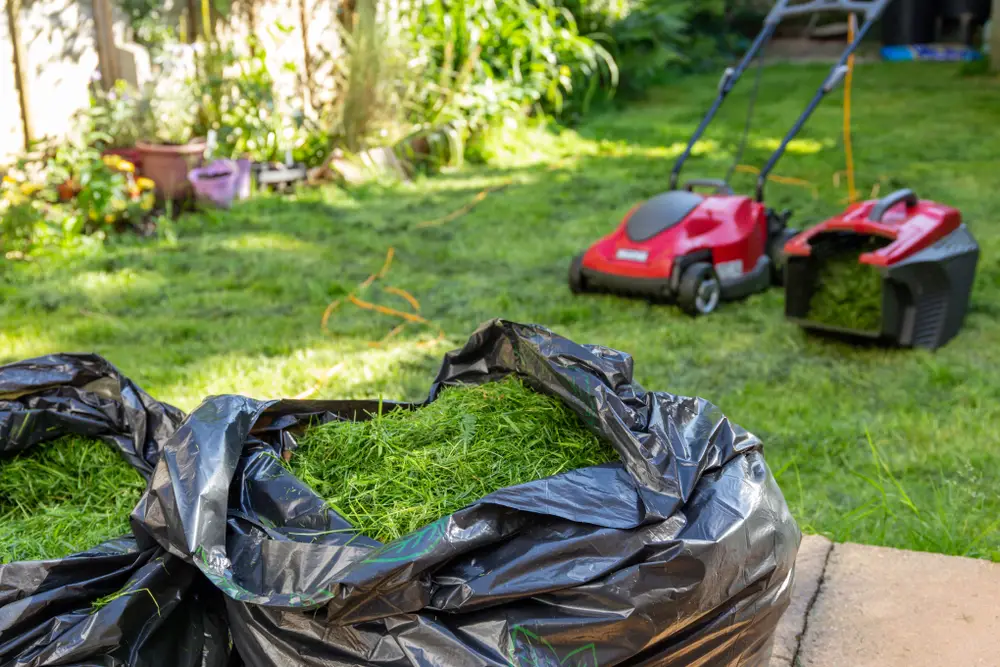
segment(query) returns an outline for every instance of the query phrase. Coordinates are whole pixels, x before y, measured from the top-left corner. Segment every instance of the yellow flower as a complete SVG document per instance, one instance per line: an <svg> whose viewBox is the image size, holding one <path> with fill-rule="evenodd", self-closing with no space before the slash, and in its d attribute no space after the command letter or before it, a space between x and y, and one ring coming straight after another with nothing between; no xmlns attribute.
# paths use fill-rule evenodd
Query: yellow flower
<svg viewBox="0 0 1000 667"><path fill-rule="evenodd" d="M17 191L13 190L8 190L3 193L3 199L8 202L12 206L19 206L25 202L25 197Z"/></svg>
<svg viewBox="0 0 1000 667"><path fill-rule="evenodd" d="M152 179L145 177L139 177L136 181L137 185L141 191L147 191L155 189L155 183Z"/></svg>
<svg viewBox="0 0 1000 667"><path fill-rule="evenodd" d="M112 169L117 169L122 161L122 157L112 154L102 156L102 162L108 167Z"/></svg>
<svg viewBox="0 0 1000 667"><path fill-rule="evenodd" d="M20 186L20 190L22 194L29 197L35 194L41 190L42 186L38 184L29 183L25 183Z"/></svg>
<svg viewBox="0 0 1000 667"><path fill-rule="evenodd" d="M134 164L126 160L120 160L116 168L121 172L132 173L136 170Z"/></svg>
<svg viewBox="0 0 1000 667"><path fill-rule="evenodd" d="M5 175L2 180L3 184L14 185L18 183L17 179L10 175Z"/></svg>
<svg viewBox="0 0 1000 667"><path fill-rule="evenodd" d="M112 223L114 220L114 216L110 214L106 214L104 218L104 222L108 224Z"/></svg>
<svg viewBox="0 0 1000 667"><path fill-rule="evenodd" d="M141 209L148 212L153 208L155 201L155 196L151 192L143 195L140 204Z"/></svg>
<svg viewBox="0 0 1000 667"><path fill-rule="evenodd" d="M97 213L94 211L89 211L88 216L90 220L95 221L98 219Z"/></svg>

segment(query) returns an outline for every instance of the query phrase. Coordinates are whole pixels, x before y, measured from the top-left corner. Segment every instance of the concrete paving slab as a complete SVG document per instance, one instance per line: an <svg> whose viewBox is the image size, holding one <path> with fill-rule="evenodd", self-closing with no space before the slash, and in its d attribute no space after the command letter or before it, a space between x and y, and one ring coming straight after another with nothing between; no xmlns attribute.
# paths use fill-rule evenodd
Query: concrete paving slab
<svg viewBox="0 0 1000 667"><path fill-rule="evenodd" d="M808 616L807 628L799 649L797 667L997 667L1000 663L1000 566L986 561L850 544L836 544L830 555L819 594Z"/></svg>
<svg viewBox="0 0 1000 667"><path fill-rule="evenodd" d="M806 625L807 615L819 589L827 559L833 545L829 540L821 536L808 535L803 537L796 560L795 579L793 585L791 602L781 619L775 633L772 656L768 667L793 667L793 662L801 637Z"/></svg>

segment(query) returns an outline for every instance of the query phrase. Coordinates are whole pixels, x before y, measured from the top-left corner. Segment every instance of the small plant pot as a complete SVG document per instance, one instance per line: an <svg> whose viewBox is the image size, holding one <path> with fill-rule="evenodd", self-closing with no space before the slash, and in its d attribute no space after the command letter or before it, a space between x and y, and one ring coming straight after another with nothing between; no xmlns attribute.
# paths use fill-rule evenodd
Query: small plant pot
<svg viewBox="0 0 1000 667"><path fill-rule="evenodd" d="M183 145L151 144L138 141L136 147L142 155L143 174L156 182L157 193L165 199L177 200L190 196L192 191L188 176L190 170L201 165L206 147L205 139L197 139Z"/></svg>
<svg viewBox="0 0 1000 667"><path fill-rule="evenodd" d="M216 160L208 165L194 169L189 172L188 177L199 200L209 202L222 208L229 208L235 199L245 199L249 193L249 186L250 164L249 160Z"/></svg>
<svg viewBox="0 0 1000 667"><path fill-rule="evenodd" d="M73 199L81 190L80 186L72 179L67 179L57 187L57 192L59 201L64 203Z"/></svg>

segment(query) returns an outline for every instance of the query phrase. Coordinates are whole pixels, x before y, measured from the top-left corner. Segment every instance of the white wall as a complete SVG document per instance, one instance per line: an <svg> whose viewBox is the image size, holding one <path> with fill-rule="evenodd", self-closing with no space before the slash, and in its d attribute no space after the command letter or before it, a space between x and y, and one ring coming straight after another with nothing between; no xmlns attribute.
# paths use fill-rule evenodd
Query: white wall
<svg viewBox="0 0 1000 667"><path fill-rule="evenodd" d="M38 138L48 135L59 137L71 132L73 113L88 105L88 87L91 75L98 67L91 2L83 0L24 0L19 23L26 62L23 69L28 82L35 132ZM265 0L257 10L256 33L266 51L269 70L276 81L279 96L295 108L301 96L299 80L304 70L304 60L297 0ZM337 57L342 48L336 27L336 9L340 0L306 0L309 19L310 51L316 64L314 75L319 100L332 94L331 59L324 51ZM7 161L23 149L18 100L13 73L12 48L5 15L0 14L0 163ZM230 27L229 34L238 39L250 33L245 24ZM123 34L123 27L118 20L114 31L117 36ZM297 74L284 69L286 62L294 65Z"/></svg>
<svg viewBox="0 0 1000 667"><path fill-rule="evenodd" d="M36 138L64 135L70 128L72 113L87 106L90 77L99 65L94 40L94 30L90 4L71 0L35 0L24 5L18 19L24 56L23 72L28 84L30 106ZM23 146L18 100L13 69L13 49L5 14L0 22L0 140L0 158L8 157L22 150Z"/></svg>

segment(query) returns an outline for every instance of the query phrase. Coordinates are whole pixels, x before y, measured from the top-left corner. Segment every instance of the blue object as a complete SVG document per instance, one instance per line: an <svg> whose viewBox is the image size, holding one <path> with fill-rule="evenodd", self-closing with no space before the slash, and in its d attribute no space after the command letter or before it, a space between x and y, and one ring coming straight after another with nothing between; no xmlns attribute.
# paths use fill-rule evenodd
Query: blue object
<svg viewBox="0 0 1000 667"><path fill-rule="evenodd" d="M969 47L959 47L934 45L910 45L906 46L882 46L881 53L883 60L891 62L910 61L966 62L982 59L982 54L978 51Z"/></svg>

